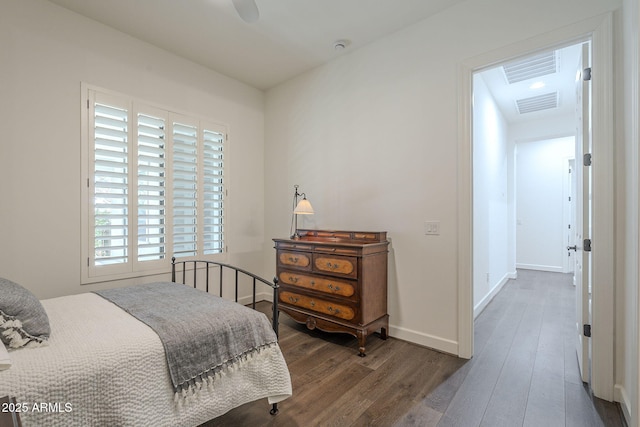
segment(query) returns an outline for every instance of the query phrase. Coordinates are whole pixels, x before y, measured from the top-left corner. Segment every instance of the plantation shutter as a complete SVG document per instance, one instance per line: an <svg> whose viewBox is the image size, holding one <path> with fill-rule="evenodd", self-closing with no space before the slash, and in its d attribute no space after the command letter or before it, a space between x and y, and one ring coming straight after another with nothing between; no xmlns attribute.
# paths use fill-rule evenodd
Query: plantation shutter
<svg viewBox="0 0 640 427"><path fill-rule="evenodd" d="M197 229L198 225L197 216L197 165L198 149L197 126L173 122L173 147L172 160L173 186L172 190L173 214L173 253L175 257L195 256L197 252Z"/></svg>
<svg viewBox="0 0 640 427"><path fill-rule="evenodd" d="M138 113L137 152L137 212L138 217L137 242L137 251L138 261L148 261L164 259L167 251L165 245L166 219L165 215L166 203L166 148L165 119L142 113Z"/></svg>
<svg viewBox="0 0 640 427"><path fill-rule="evenodd" d="M223 133L204 129L203 134L203 166L204 172L203 177L204 229L203 241L204 249L204 254L209 254L222 253L224 248L223 233L223 200L225 193L223 179L223 159L224 137Z"/></svg>
<svg viewBox="0 0 640 427"><path fill-rule="evenodd" d="M227 192L224 174L226 128L213 122L208 123L192 116L182 115L120 95L88 89L82 103L87 113L83 118L83 159L82 172L87 191L82 193L83 212L82 219L82 283L92 283L106 279L121 279L138 275L166 273L170 267L170 257L197 257L206 256L210 259L225 252L224 225L225 200Z"/></svg>
<svg viewBox="0 0 640 427"><path fill-rule="evenodd" d="M94 105L93 130L94 155L93 160L93 179L94 261L96 265L106 265L128 263L128 250L129 228L128 218L129 212L129 193L128 189L129 179L128 110L104 104L96 101Z"/></svg>

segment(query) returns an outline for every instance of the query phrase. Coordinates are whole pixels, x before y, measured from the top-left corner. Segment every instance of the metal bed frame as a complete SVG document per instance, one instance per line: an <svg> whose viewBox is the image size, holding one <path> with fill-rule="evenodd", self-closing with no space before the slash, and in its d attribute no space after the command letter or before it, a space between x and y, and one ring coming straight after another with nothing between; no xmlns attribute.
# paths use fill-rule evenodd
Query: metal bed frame
<svg viewBox="0 0 640 427"><path fill-rule="evenodd" d="M218 262L203 260L191 260L177 261L175 257L172 257L171 262L172 266L171 271L171 282L177 283L186 284L187 274L187 268L193 267L193 287L196 288L197 284L197 273L199 269L205 269L205 291L209 294L210 284L210 272L211 268L219 268L218 281L219 285L218 290L218 296L222 298L223 284L223 276L225 269L232 270L235 274L235 302L238 303L238 299L239 277L248 277L252 279L252 285L253 289L251 306L255 311L256 305L256 286L258 282L265 284L273 289L273 303L272 326L277 338L279 333L279 329L278 290L279 290L278 279L274 278L272 282L245 270L228 264ZM278 403L273 403L270 412L271 415L275 415L279 412L278 407ZM176 281L176 267L181 264L181 282Z"/></svg>

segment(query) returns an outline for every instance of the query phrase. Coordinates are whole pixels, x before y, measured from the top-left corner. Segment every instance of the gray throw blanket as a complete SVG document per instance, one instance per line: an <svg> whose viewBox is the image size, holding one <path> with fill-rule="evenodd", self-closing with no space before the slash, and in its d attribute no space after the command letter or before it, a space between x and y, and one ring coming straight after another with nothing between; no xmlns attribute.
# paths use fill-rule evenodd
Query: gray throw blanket
<svg viewBox="0 0 640 427"><path fill-rule="evenodd" d="M164 282L98 291L94 292L112 302L153 329L159 336L163 344L172 381L175 392L186 396L196 391L204 384L210 384L217 373L246 359L262 349L275 344L277 339L268 319L265 314L185 285Z"/></svg>

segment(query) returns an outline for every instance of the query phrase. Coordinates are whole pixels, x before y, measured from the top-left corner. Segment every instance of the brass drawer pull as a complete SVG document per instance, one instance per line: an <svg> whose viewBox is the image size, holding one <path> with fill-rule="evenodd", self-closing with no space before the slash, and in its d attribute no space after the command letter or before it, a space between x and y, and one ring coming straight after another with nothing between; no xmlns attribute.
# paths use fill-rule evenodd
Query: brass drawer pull
<svg viewBox="0 0 640 427"><path fill-rule="evenodd" d="M334 264L336 263L332 264L331 262L327 262L327 267L331 269L335 269L339 268L339 264Z"/></svg>
<svg viewBox="0 0 640 427"><path fill-rule="evenodd" d="M315 303L316 305L315 301L311 300L310 303L311 307L315 307Z"/></svg>
<svg viewBox="0 0 640 427"><path fill-rule="evenodd" d="M296 276L289 276L289 281L293 283L297 283L297 282L299 278Z"/></svg>
<svg viewBox="0 0 640 427"><path fill-rule="evenodd" d="M328 306L327 310L332 313L336 315L341 313L339 309L334 309L333 307L329 306Z"/></svg>
<svg viewBox="0 0 640 427"><path fill-rule="evenodd" d="M334 291L339 291L340 289L339 285L334 287L334 285L330 283L329 285L328 283L328 288Z"/></svg>
<svg viewBox="0 0 640 427"><path fill-rule="evenodd" d="M297 264L298 260L299 260L298 257L289 257L289 261L295 264Z"/></svg>
<svg viewBox="0 0 640 427"><path fill-rule="evenodd" d="M298 298L295 298L291 296L288 297L290 298L288 298L290 302L295 303L299 302L298 301Z"/></svg>

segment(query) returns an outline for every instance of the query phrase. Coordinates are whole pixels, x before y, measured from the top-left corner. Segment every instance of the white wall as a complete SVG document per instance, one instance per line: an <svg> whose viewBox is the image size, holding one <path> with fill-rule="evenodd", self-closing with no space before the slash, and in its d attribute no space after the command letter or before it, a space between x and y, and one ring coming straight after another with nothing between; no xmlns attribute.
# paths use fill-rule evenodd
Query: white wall
<svg viewBox="0 0 640 427"><path fill-rule="evenodd" d="M129 282L112 282L89 286L80 286L80 145L80 83L85 82L227 124L230 135L227 162L230 187L227 236L233 262L261 266L264 232L263 142L264 138L264 93L163 51L43 0L3 0L0 15L0 197L0 275L22 284L41 298L84 292L101 287L119 286Z"/></svg>
<svg viewBox="0 0 640 427"><path fill-rule="evenodd" d="M575 137L559 138L536 141L520 142L516 145L516 267L546 271L563 272L567 255L566 245L567 230L565 206L568 195L568 159L575 157Z"/></svg>
<svg viewBox="0 0 640 427"><path fill-rule="evenodd" d="M288 232L292 186L297 183L306 192L316 211L312 225L321 228L387 230L392 241L390 258L389 303L391 335L454 353L458 352L458 238L457 234L458 202L457 182L458 148L458 70L462 61L619 7L620 1L577 0L528 2L507 0L480 0L460 3L438 15L343 56L322 67L303 74L267 92L265 129L266 199L266 232L268 237L286 236ZM424 220L441 220L441 235L425 237L423 229ZM275 256L265 244L265 263L274 270Z"/></svg>
<svg viewBox="0 0 640 427"><path fill-rule="evenodd" d="M513 176L509 176L510 164L513 160L513 145L508 143L508 125L488 89L481 74L476 73L473 80L473 243L473 296L474 316L478 315L507 281L516 274L513 258L510 254L514 251L511 238L514 228L509 183L513 181Z"/></svg>

